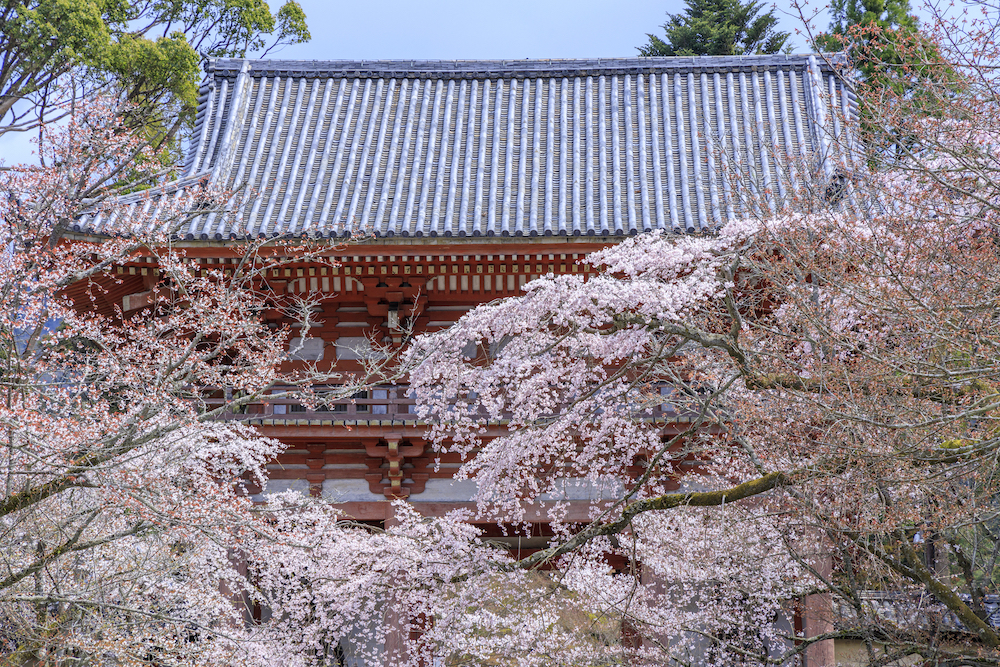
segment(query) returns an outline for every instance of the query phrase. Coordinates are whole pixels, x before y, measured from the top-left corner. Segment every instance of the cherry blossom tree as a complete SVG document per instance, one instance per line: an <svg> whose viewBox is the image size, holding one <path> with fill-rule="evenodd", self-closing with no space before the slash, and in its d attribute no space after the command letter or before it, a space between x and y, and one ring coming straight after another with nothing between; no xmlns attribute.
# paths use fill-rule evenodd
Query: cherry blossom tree
<svg viewBox="0 0 1000 667"><path fill-rule="evenodd" d="M548 577L596 616L616 618L626 639L602 658L634 664L782 664L808 653L831 661L830 639L851 641L870 664L1000 664L1000 634L995 616L1000 542L997 524L998 288L1000 210L1000 82L996 78L998 7L983 5L983 17L963 23L940 16L912 56L926 84L917 95L904 82L917 71L907 66L886 69L901 85L877 87L879 118L855 144L836 147L844 159L834 181L811 181L774 213L766 200L745 210L763 212L704 237L639 236L586 259L603 270L597 277L551 276L529 283L523 296L480 306L447 331L421 337L411 349L412 383L440 451L458 452L466 460L458 475L477 480L479 514L515 524L542 508L559 529L550 547L513 564L518 568L554 567ZM606 501L592 504L590 523L565 521L570 488L581 484ZM494 438L483 426L486 420L507 420L510 432ZM796 615L812 624L810 632L795 631ZM612 555L633 564L624 570L612 568Z"/></svg>
<svg viewBox="0 0 1000 667"><path fill-rule="evenodd" d="M266 290L266 273L291 257L322 257L325 248L249 244L235 272L201 271L173 242L171 231L194 215L223 214L232 195L194 184L179 193L162 189L161 160L145 138L124 128L121 106L103 97L78 106L69 124L45 133L39 147L47 167L18 166L0 175L0 356L3 489L0 493L0 633L5 664L291 664L300 654L275 658L268 640L274 625L251 623L255 581L247 579L247 565L269 548L292 552L313 533L289 530L283 515L309 510L313 521L323 520L326 533L357 530L326 504L292 496L256 506L247 491L266 486L265 466L284 446L238 421L218 419L280 386L302 384L302 400L318 400L308 388L335 380L350 391L351 381L309 363L293 375L279 373L290 331L269 329L260 312L276 308L304 313L297 337L309 336L308 304ZM103 295L123 280L114 269L139 259L149 271L147 298L140 309L102 308ZM100 241L67 238L68 225L84 214L116 217L121 235ZM280 598L271 596L272 614L283 615Z"/></svg>

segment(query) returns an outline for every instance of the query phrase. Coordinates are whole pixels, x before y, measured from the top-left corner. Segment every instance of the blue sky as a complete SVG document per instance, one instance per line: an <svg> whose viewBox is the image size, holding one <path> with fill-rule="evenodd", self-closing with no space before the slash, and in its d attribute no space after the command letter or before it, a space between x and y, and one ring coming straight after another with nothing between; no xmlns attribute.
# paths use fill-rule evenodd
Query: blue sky
<svg viewBox="0 0 1000 667"><path fill-rule="evenodd" d="M646 33L660 33L667 12L680 13L686 5L681 0L324 0L298 0L305 11L313 39L308 43L285 48L269 56L286 59L493 59L627 57L637 55L636 47L646 41ZM0 162L8 165L33 160L29 135L10 134L0 137ZM783 29L791 33L796 52L804 52L806 40L795 32L802 24L791 12L790 0L780 0L775 7ZM827 27L825 11L817 22L820 29ZM272 7L277 8L279 0L271 0ZM826 6L814 1L821 12Z"/></svg>
<svg viewBox="0 0 1000 667"><path fill-rule="evenodd" d="M682 0L422 0L364 0L360 2L331 2L324 0L299 0L307 15L313 38L310 43L284 49L277 57L301 59L463 59L468 58L501 59L635 56L637 45L644 43L648 32L658 32L668 12L679 13L684 7ZM782 15L784 29L792 32L800 21ZM782 0L778 9L789 11L788 0ZM800 51L805 45L800 37L796 42Z"/></svg>

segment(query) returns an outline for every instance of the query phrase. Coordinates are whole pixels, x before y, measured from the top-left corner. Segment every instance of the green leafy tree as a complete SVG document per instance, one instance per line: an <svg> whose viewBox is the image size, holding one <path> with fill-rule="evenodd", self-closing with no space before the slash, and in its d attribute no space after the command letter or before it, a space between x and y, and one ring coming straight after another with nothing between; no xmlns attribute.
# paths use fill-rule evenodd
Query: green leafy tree
<svg viewBox="0 0 1000 667"><path fill-rule="evenodd" d="M171 144L196 107L200 60L206 57L244 56L250 52L264 53L278 45L304 42L310 38L301 6L290 0L273 13L265 0L8 0L0 3L0 134L11 131L29 131L69 113L74 99L113 91L131 104L129 126L146 131L155 144Z"/></svg>
<svg viewBox="0 0 1000 667"><path fill-rule="evenodd" d="M664 25L665 39L648 33L649 43L637 48L641 56L740 55L749 54L773 54L784 50L790 33L777 30L778 21L773 10L761 13L764 2L732 0L687 0L687 7L682 14L668 14L668 20Z"/></svg>

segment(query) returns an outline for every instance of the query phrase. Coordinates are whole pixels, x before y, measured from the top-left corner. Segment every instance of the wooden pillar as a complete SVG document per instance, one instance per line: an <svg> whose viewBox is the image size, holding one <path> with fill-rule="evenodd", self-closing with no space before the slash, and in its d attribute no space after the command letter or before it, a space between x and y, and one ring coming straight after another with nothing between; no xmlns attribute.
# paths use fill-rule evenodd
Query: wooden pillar
<svg viewBox="0 0 1000 667"><path fill-rule="evenodd" d="M314 497L320 497L322 494L322 487L327 475L323 470L325 466L325 460L324 453L327 445L320 443L311 443L306 446L309 453L306 459L306 463L309 469L305 476L310 486L310 495Z"/></svg>
<svg viewBox="0 0 1000 667"><path fill-rule="evenodd" d="M804 636L808 638L824 634L834 630L833 617L833 599L831 593L825 593L807 596L803 602L804 628ZM824 640L813 644L806 649L803 667L836 667L834 640ZM832 574L832 559L829 553L820 553L813 559L813 566L820 577L828 581Z"/></svg>
<svg viewBox="0 0 1000 667"><path fill-rule="evenodd" d="M406 654L406 642L407 632L405 619L391 597L387 602L384 618L387 629L385 640L385 665L401 664L403 658ZM387 508L384 526L387 531L400 523L395 514L395 508L390 504Z"/></svg>
<svg viewBox="0 0 1000 667"><path fill-rule="evenodd" d="M636 627L626 618L623 621L621 627L621 642L627 665L638 665L640 660L640 653L643 642L642 636Z"/></svg>

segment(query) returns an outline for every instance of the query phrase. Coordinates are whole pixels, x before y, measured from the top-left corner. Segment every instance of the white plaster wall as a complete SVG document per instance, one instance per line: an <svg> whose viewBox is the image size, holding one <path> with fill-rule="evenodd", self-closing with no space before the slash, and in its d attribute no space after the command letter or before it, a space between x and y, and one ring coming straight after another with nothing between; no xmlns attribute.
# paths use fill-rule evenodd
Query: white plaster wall
<svg viewBox="0 0 1000 667"><path fill-rule="evenodd" d="M581 478L571 478L560 480L555 492L541 495L541 500L585 500L590 501L620 498L624 493L624 485L620 479L609 479L596 482Z"/></svg>
<svg viewBox="0 0 1000 667"><path fill-rule="evenodd" d="M423 493L412 496L414 502L432 501L453 502L468 502L474 499L478 483L474 480L428 479Z"/></svg>
<svg viewBox="0 0 1000 667"><path fill-rule="evenodd" d="M562 480L556 492L542 495L541 500L596 500L620 498L624 491L624 486L620 480L608 480L597 483L581 478ZM426 484L424 492L413 496L414 501L468 502L474 500L477 487L477 480L429 479Z"/></svg>
<svg viewBox="0 0 1000 667"><path fill-rule="evenodd" d="M387 499L380 493L371 493L367 480L359 479L326 479L322 485L322 493L325 498L337 502L383 501Z"/></svg>
<svg viewBox="0 0 1000 667"><path fill-rule="evenodd" d="M266 496L272 494L291 490L308 495L309 489L309 484L307 480L301 479L294 479L290 480L282 479L272 479L267 481L267 485L263 493L252 495L253 502L263 502Z"/></svg>

